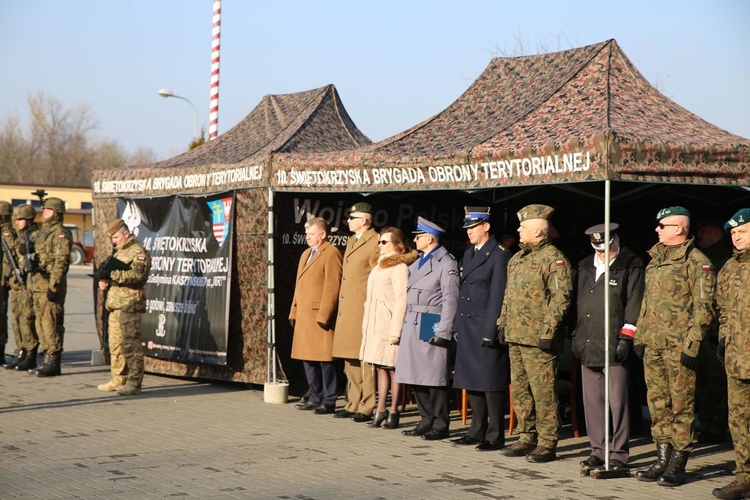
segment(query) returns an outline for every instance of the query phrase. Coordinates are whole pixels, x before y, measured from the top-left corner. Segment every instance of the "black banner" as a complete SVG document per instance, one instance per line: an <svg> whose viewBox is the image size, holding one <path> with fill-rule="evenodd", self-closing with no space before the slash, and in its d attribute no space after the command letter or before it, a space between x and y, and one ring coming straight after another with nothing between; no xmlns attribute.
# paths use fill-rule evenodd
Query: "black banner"
<svg viewBox="0 0 750 500"><path fill-rule="evenodd" d="M147 311L143 316L142 331L145 355L168 360L222 365L226 364L233 233L235 197L233 192L204 197L178 196L144 199L118 199L118 213L151 255L152 267L146 287Z"/></svg>

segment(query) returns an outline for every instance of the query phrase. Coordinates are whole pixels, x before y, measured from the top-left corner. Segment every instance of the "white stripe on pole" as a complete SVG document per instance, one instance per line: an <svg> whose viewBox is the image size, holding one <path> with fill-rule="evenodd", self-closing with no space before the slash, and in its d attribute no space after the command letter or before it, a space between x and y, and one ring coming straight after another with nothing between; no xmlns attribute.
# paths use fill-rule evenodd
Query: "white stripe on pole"
<svg viewBox="0 0 750 500"><path fill-rule="evenodd" d="M210 86L210 100L209 123L209 140L215 139L218 134L219 85L220 38L221 0L213 0L212 37L211 73Z"/></svg>

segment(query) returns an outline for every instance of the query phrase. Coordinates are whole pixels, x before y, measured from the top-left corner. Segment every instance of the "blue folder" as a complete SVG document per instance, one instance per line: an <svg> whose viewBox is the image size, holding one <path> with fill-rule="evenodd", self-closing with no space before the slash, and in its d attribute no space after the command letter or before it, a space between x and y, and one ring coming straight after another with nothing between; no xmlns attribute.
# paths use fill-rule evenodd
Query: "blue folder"
<svg viewBox="0 0 750 500"><path fill-rule="evenodd" d="M433 313L421 313L420 329L419 334L419 339L426 342L436 334L440 320L442 315Z"/></svg>

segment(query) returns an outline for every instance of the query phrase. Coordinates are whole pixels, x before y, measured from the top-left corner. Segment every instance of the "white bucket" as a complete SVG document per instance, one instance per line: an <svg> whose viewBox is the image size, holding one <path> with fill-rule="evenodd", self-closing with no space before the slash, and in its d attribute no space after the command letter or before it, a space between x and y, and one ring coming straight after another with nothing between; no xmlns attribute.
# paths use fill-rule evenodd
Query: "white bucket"
<svg viewBox="0 0 750 500"><path fill-rule="evenodd" d="M288 401L289 385L288 381L277 381L276 383L270 382L264 383L264 402L271 404L286 404Z"/></svg>

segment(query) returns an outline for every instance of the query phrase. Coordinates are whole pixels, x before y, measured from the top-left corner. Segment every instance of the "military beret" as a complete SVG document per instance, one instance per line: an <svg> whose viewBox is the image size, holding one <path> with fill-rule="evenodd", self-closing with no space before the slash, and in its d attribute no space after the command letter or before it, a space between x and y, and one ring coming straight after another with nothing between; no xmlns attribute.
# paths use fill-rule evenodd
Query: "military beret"
<svg viewBox="0 0 750 500"><path fill-rule="evenodd" d="M490 221L490 207L469 207L465 207L465 215L463 225L464 229L472 227L481 223L488 222Z"/></svg>
<svg viewBox="0 0 750 500"><path fill-rule="evenodd" d="M726 222L724 226L724 230L728 233L734 228L745 224L750 222L750 208L745 208L740 210L736 213Z"/></svg>
<svg viewBox="0 0 750 500"><path fill-rule="evenodd" d="M691 217L690 212L685 208L681 206L672 206L674 207L669 207L661 209L656 216L656 220L659 221L666 217L671 216L681 215Z"/></svg>
<svg viewBox="0 0 750 500"><path fill-rule="evenodd" d="M411 232L415 234L420 234L427 233L440 238L444 235L446 231L442 228L436 224L428 220L423 217L419 216L417 223L417 227L415 231Z"/></svg>
<svg viewBox="0 0 750 500"><path fill-rule="evenodd" d="M111 237L121 229L124 227L126 227L125 222L121 219L117 219L109 224L107 230L108 235Z"/></svg>
<svg viewBox="0 0 750 500"><path fill-rule="evenodd" d="M589 227L584 233L589 236L592 247L596 250L601 251L605 249L605 224L600 224ZM619 226L617 223L609 223L609 234L610 238L609 243L611 244L615 237L616 237Z"/></svg>
<svg viewBox="0 0 750 500"><path fill-rule="evenodd" d="M373 214L373 208L371 204L364 202L358 202L353 205L350 209L350 213L359 212Z"/></svg>
<svg viewBox="0 0 750 500"><path fill-rule="evenodd" d="M519 221L523 221L533 219L542 219L549 220L554 212L554 208L540 204L532 204L524 207L517 213Z"/></svg>

